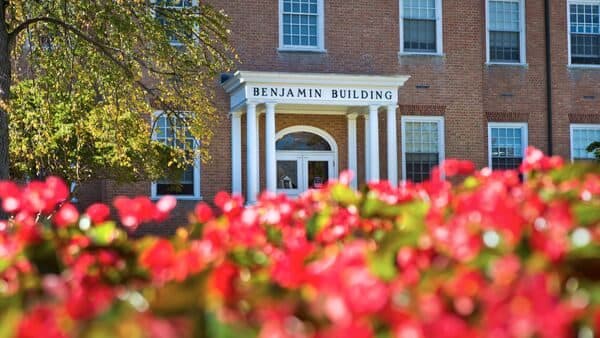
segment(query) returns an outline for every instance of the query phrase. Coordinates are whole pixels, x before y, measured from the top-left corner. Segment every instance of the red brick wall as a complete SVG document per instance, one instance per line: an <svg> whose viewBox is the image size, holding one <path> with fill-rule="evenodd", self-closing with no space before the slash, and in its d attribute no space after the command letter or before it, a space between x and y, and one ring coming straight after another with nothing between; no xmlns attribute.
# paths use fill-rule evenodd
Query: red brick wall
<svg viewBox="0 0 600 338"><path fill-rule="evenodd" d="M527 66L486 65L484 0L443 1L443 32L444 48L442 56L399 56L399 0L325 0L325 53L278 52L278 0L209 0L212 4L228 13L231 18L231 40L240 58L239 70L368 74L408 74L412 78L400 89L397 128L401 140L400 115L444 115L446 156L473 160L480 167L487 166L487 121L528 122L529 144L547 150L545 53L543 0L526 0ZM567 67L566 0L551 0L551 6L554 131L553 136L556 154L569 157L569 123L582 121L600 123L600 69L572 69ZM215 101L221 114L221 122L210 145L211 161L202 166L202 195L210 201L218 190L231 190L231 165L229 103L227 95L215 83L217 95ZM321 128L333 135L338 145L340 165L347 164L347 139L346 120L343 116L291 115L277 115L277 130L296 124L311 125ZM149 183L141 183L124 187L106 184L103 197L108 200L117 194L149 194ZM380 129L381 177L387 177L385 113L380 113ZM364 120L359 117L357 121L359 177L364 177ZM264 187L264 139L261 135L261 187ZM242 120L242 159L245 164L245 120ZM260 131L264 134L264 117L260 118ZM178 212L177 223L186 218ZM583 96L596 96L585 100Z"/></svg>

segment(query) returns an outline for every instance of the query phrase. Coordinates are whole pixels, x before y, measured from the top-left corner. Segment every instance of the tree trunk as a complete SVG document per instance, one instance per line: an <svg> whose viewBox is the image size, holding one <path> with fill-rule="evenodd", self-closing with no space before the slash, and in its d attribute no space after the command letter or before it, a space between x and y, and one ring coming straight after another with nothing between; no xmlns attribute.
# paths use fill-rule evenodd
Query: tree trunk
<svg viewBox="0 0 600 338"><path fill-rule="evenodd" d="M10 92L11 82L11 67L9 39L8 29L5 18L6 1L0 0L0 180L4 180L9 178L9 117L7 109Z"/></svg>

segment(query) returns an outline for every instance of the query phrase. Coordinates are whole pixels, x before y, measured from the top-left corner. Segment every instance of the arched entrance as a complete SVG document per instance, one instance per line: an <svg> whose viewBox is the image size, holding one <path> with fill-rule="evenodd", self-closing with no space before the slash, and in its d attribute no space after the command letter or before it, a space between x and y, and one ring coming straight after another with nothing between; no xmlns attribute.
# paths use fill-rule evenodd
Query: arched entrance
<svg viewBox="0 0 600 338"><path fill-rule="evenodd" d="M336 163L337 159L337 146L335 140L326 132L318 128L307 126L295 126L281 130L276 136L276 152L277 166L276 170L277 180L277 191L291 196L295 196L309 189L318 188L330 179L337 177Z"/></svg>

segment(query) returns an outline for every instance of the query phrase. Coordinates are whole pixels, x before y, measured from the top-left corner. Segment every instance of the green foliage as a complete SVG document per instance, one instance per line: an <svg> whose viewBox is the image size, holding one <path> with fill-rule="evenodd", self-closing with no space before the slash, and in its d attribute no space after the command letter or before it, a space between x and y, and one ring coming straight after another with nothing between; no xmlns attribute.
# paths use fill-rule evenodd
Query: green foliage
<svg viewBox="0 0 600 338"><path fill-rule="evenodd" d="M14 177L57 175L76 182L97 178L109 178L124 181L151 179L167 176L175 177L197 157L208 159L207 146L212 136L212 128L218 117L213 104L213 92L218 74L230 68L232 55L228 42L228 16L208 5L179 9L160 8L148 0L120 1L74 1L66 0L48 1L18 0L9 2L7 20L12 36L13 85L9 109L11 116L11 172ZM192 152L173 149L151 139L152 128L151 115L156 111L182 121L202 146Z"/></svg>
<svg viewBox="0 0 600 338"><path fill-rule="evenodd" d="M600 141L597 141L592 143L585 149L589 152L592 152L598 161L600 161Z"/></svg>

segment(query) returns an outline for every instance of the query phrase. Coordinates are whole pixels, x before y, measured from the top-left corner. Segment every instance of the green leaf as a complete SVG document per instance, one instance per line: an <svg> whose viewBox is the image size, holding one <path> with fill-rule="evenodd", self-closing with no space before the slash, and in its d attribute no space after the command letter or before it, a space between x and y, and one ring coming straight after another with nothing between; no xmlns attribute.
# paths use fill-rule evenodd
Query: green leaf
<svg viewBox="0 0 600 338"><path fill-rule="evenodd" d="M594 224L600 222L600 204L595 202L596 203L578 203L573 206L573 210L577 221L577 224L581 226L586 226Z"/></svg>
<svg viewBox="0 0 600 338"><path fill-rule="evenodd" d="M119 231L115 222L105 222L105 223L95 226L89 229L87 233L92 242L97 245L104 246L111 244L119 235Z"/></svg>

